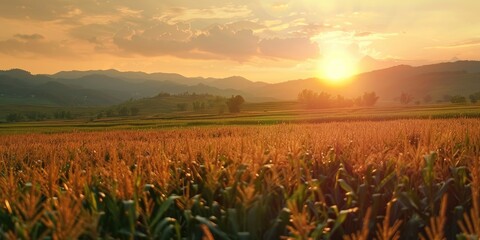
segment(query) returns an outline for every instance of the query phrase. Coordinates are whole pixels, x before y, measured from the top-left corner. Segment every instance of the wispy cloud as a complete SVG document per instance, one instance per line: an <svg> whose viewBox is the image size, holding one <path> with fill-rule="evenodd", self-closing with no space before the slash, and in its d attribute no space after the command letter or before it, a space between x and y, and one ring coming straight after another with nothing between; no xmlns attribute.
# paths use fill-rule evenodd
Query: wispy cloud
<svg viewBox="0 0 480 240"><path fill-rule="evenodd" d="M259 43L260 51L263 55L276 58L283 59L287 59L302 60L316 58L318 57L320 53L318 45L307 38L288 38L284 39L278 38L273 38L271 39L264 39Z"/></svg>
<svg viewBox="0 0 480 240"><path fill-rule="evenodd" d="M447 49L462 48L478 46L480 46L480 38L472 38L463 41L457 42L450 44L446 45L434 46L430 47L426 47L426 49Z"/></svg>
<svg viewBox="0 0 480 240"><path fill-rule="evenodd" d="M33 41L40 40L46 38L43 35L35 33L36 34L15 34L14 37L21 40L28 41Z"/></svg>
<svg viewBox="0 0 480 240"><path fill-rule="evenodd" d="M186 22L203 19L228 19L228 20L244 18L251 16L252 12L247 6L241 6L229 5L227 6L218 7L202 8L189 8L181 7L171 8L164 11L161 15L155 18L171 23Z"/></svg>
<svg viewBox="0 0 480 240"><path fill-rule="evenodd" d="M0 53L2 53L20 57L36 57L40 56L47 57L72 57L76 54L69 48L67 43L63 42L48 40L43 36L35 33L36 34L16 34L12 37L6 40L0 41Z"/></svg>

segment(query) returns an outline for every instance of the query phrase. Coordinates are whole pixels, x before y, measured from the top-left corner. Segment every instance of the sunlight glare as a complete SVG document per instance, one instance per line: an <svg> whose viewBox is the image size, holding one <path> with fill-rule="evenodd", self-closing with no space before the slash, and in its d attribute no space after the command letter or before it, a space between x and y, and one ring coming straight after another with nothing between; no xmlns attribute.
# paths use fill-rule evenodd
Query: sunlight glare
<svg viewBox="0 0 480 240"><path fill-rule="evenodd" d="M356 66L354 59L350 56L344 52L339 51L335 53L324 55L322 59L319 62L319 76L326 81L331 84L340 84L345 82L345 81L356 73Z"/></svg>

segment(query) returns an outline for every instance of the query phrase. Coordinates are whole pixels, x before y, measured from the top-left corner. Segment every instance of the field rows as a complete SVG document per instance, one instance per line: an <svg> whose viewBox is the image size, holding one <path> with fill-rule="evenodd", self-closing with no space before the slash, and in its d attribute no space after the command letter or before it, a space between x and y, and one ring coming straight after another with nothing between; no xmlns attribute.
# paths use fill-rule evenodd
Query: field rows
<svg viewBox="0 0 480 240"><path fill-rule="evenodd" d="M153 115L147 116L119 117L100 119L52 120L35 122L5 123L0 123L0 134L27 133L44 133L90 131L121 130L136 130L140 129L147 130L184 127L229 125L266 125L286 123L320 123L345 121L349 122L354 121L378 121L408 119L439 119L462 118L480 118L480 107L475 105L467 106L452 106L432 105L432 106L385 108L358 108L336 109L294 110L266 111L247 111L248 109L253 110L250 106L245 112L238 114L232 114L220 115L212 113L199 113L165 114L158 116ZM274 108L270 106L269 109Z"/></svg>

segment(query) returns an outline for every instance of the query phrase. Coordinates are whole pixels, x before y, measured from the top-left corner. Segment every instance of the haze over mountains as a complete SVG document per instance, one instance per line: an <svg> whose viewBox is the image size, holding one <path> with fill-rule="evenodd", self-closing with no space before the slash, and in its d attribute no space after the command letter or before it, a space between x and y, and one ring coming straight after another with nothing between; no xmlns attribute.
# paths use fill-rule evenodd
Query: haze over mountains
<svg viewBox="0 0 480 240"><path fill-rule="evenodd" d="M115 70L65 71L50 75L33 75L26 71L18 69L0 71L0 104L19 104L69 106L91 106L116 104L132 98L142 98L154 96L161 92L176 94L185 92L208 93L213 95L228 96L239 94L244 96L246 100L251 102L290 100L296 99L298 93L304 89L309 89L319 92L323 91L333 94L340 94L350 98L368 92L375 91L380 97L380 102L386 103L391 102L403 92L411 94L418 99L430 94L434 100L440 99L445 95L467 95L480 90L480 61L458 61L414 67L402 65L360 74L353 77L350 83L340 87L330 85L316 78L294 80L277 83L256 82L239 76L234 76L226 78L191 78L173 73L122 72Z"/></svg>

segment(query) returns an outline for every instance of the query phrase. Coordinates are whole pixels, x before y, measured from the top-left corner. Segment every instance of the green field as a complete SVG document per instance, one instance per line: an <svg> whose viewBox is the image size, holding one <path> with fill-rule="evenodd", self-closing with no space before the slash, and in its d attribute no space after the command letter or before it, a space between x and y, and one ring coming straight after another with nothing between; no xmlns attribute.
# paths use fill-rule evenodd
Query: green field
<svg viewBox="0 0 480 240"><path fill-rule="evenodd" d="M284 103L266 103L246 104L240 114L221 114L209 112L177 112L158 114L151 113L138 116L95 119L87 118L71 120L54 120L34 122L6 123L0 123L0 134L21 133L27 133L31 132L42 133L88 131L99 131L125 129L151 129L223 125L264 125L290 123L312 123L342 121L374 121L404 119L417 119L468 118L480 118L480 105L438 105L407 107L385 107L363 108L324 109L312 110L299 110L298 104L294 102ZM83 111L89 111L86 107Z"/></svg>

